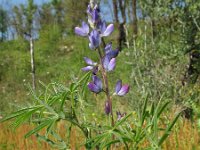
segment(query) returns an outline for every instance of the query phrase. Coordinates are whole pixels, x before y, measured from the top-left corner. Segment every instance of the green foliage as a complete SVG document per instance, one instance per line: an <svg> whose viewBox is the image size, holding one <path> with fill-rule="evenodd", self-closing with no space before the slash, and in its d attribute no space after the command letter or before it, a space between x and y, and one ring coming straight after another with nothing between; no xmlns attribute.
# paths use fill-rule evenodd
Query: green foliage
<svg viewBox="0 0 200 150"><path fill-rule="evenodd" d="M55 83L49 84L50 85L45 85L42 83L45 89L43 93L38 96L32 91L31 92L35 100L34 103L27 107L25 107L15 112L1 120L3 122L14 118L16 120L11 124L15 128L27 121L29 121L36 124L36 127L32 130L28 132L25 136L27 138L34 134L36 134L38 138L44 140L51 144L51 145L60 149L64 149L69 146L64 143L56 132L56 124L61 120L65 120L69 123L74 125L81 129L84 135L88 138L88 130L84 127L83 123L84 123L82 118L84 113L83 107L85 107L82 99L84 95L87 83L90 77L90 73L85 74L80 80L75 83L72 83L69 88L59 84ZM45 128L46 130L45 135L40 135L39 131ZM52 135L54 139L49 139Z"/></svg>
<svg viewBox="0 0 200 150"><path fill-rule="evenodd" d="M54 147L61 149L70 148L66 141L62 140L62 138L56 133L57 129L57 124L62 120L66 121L66 125L70 124L79 128L82 132L85 137L86 142L85 144L87 149L93 149L97 147L101 149L108 148L114 145L118 144L127 149L132 148L137 149L142 142L146 141L150 141L150 148L160 148L162 144L166 139L170 133L177 120L180 115L180 112L172 122L167 124L167 127L160 138L160 132L164 130L159 127L160 126L159 121L162 120L162 116L169 102L167 102L161 105L161 100L157 106L153 103L149 111L147 106L148 102L148 96L146 96L144 103L143 108L136 113L132 112L128 114L124 117L116 122L114 126L110 126L109 123L104 123L98 126L93 124L88 116L86 112L87 104L84 100L84 94L86 90L86 85L90 78L90 72L89 72L76 82L71 84L68 88L62 85L57 83L53 83L46 86L42 83L44 86L44 92L37 96L32 90L32 94L35 100L34 103L27 107L25 107L9 115L0 121L3 122L12 119L16 119L11 125L15 128L19 126L23 123L27 121L36 124L36 127L27 133L25 136L27 138L34 134L41 140L45 141L50 144ZM45 134L41 135L40 131L42 130L45 129ZM71 139L67 139L68 142Z"/></svg>

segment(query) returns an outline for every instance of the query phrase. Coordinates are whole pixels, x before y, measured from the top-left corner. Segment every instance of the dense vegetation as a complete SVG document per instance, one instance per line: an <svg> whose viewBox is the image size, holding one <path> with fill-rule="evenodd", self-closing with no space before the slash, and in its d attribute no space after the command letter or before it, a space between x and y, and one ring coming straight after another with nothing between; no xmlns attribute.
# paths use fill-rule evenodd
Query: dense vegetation
<svg viewBox="0 0 200 150"><path fill-rule="evenodd" d="M195 149L199 149L200 112L199 105L199 83L198 79L200 58L199 36L200 30L200 2L196 0L114 0L100 1L100 9L104 19L110 9L114 14L106 19L108 23L112 21L116 29L110 37L105 38L106 43L111 41L114 48L120 49L115 72L109 73L109 83L112 88L120 77L124 83L129 83L130 91L126 96L113 98L113 116L116 121L116 125L110 125L110 118L104 112L106 99L104 94L92 94L87 87L91 75L80 70L86 65L82 57L86 56L98 63L98 54L88 48L88 38L82 38L74 35L74 28L87 20L87 10L88 0L75 1L65 0L53 0L40 6L35 5L33 0L28 0L26 5L17 5L7 10L2 7L0 9L0 35L1 39L0 46L0 116L4 119L16 118L15 122L11 122L14 129L23 123L30 123L31 128L35 122L34 130L29 129L25 124L28 134L24 133L28 137L34 134L40 139L55 147L65 148L78 149L83 147L101 149L106 147L110 148L142 149L146 148L153 149ZM79 118L79 123L75 122L73 116L69 111L75 100L76 114ZM0 148L5 149L13 148L12 143L1 140ZM127 114L117 123L117 111ZM31 111L24 110L9 116L11 112L16 111L22 108L29 108ZM45 135L37 132L44 127L48 127ZM31 42L33 45L34 55L30 56ZM46 117L52 112L52 108L54 113L49 121ZM66 100L66 107L61 103L62 99ZM56 131L61 134L62 140L56 135ZM172 136L166 141L166 137L172 132ZM185 140L190 142L186 144L180 142ZM77 136L81 140L73 141ZM7 131L6 126L4 122L3 128ZM65 130L65 135L59 130ZM46 119L47 123L42 121ZM8 134L5 132L0 134Z"/></svg>

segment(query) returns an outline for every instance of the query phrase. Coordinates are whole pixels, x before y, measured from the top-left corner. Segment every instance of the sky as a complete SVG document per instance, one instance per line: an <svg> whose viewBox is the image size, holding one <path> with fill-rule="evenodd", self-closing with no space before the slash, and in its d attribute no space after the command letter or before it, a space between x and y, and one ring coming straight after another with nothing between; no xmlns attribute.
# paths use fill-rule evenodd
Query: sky
<svg viewBox="0 0 200 150"><path fill-rule="evenodd" d="M0 5L5 6L12 5L16 5L24 3L22 4L24 4L28 1L26 0L0 0ZM45 2L48 2L52 0L34 0L35 3L39 5Z"/></svg>
<svg viewBox="0 0 200 150"><path fill-rule="evenodd" d="M0 0L0 6L1 6L6 9L12 8L13 5L26 4L27 2L27 0ZM113 19L112 13L108 10L111 10L112 8L112 4L109 0L109 4L107 5L101 4L103 5L102 9L104 13L101 15L105 17L103 18L107 21L111 22ZM51 0L34 0L34 2L35 4L40 5L46 2L51 2Z"/></svg>

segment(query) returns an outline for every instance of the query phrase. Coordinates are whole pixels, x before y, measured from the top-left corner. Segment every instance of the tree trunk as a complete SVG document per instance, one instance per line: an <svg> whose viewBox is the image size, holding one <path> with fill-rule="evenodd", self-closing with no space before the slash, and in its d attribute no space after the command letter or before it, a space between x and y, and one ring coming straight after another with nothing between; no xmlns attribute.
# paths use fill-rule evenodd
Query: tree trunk
<svg viewBox="0 0 200 150"><path fill-rule="evenodd" d="M152 12L153 16L152 14L151 18L152 32L153 39L155 39L156 35L157 35L156 30L156 24L154 12L155 10L156 1L154 0L153 0L152 7Z"/></svg>
<svg viewBox="0 0 200 150"><path fill-rule="evenodd" d="M121 51L121 46L120 31L120 27L118 15L118 9L117 0L113 0L113 7L114 13L115 23L118 30L117 37L117 45L120 51Z"/></svg>
<svg viewBox="0 0 200 150"><path fill-rule="evenodd" d="M31 66L32 80L32 87L35 92L36 87L35 78L35 65L34 54L33 39L31 35L30 36L30 42L29 40L30 44L30 48L31 62Z"/></svg>
<svg viewBox="0 0 200 150"><path fill-rule="evenodd" d="M118 14L117 1L118 0L113 0L113 7L114 13L115 21L118 26L119 23Z"/></svg>
<svg viewBox="0 0 200 150"><path fill-rule="evenodd" d="M136 40L138 30L137 32L137 10L136 12L137 8L137 2L136 1L138 0L132 0L132 4L133 16L133 40Z"/></svg>
<svg viewBox="0 0 200 150"><path fill-rule="evenodd" d="M126 23L126 11L125 13L126 7L126 0L119 0L119 6L122 16L123 22Z"/></svg>

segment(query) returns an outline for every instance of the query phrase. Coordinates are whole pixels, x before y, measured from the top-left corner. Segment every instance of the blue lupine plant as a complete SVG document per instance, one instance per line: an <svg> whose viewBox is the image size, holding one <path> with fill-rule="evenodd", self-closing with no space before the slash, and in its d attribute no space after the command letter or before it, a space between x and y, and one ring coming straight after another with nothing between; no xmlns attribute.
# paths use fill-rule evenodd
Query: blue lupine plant
<svg viewBox="0 0 200 150"><path fill-rule="evenodd" d="M123 143L125 147L121 147L120 149L139 149L138 145L141 145L141 142L148 140L151 145L150 149L161 149L161 145L165 141L180 115L180 112L171 123L166 125L167 127L165 131L159 127L160 123L159 124L160 117L169 102L163 103L163 105L159 102L157 106L154 102L151 107L147 107L148 101L148 94L144 98L144 104L141 110L140 109L135 117L132 112L128 114L117 111L116 116L117 124L114 121L112 106L112 100L111 95L120 97L126 95L129 91L129 85L123 84L121 79L118 80L115 87L114 93L112 95L110 92L109 84L107 76L110 71L114 71L116 64L116 60L119 53L119 49L113 50L112 47L112 43L105 43L103 38L109 36L113 32L114 28L113 23L107 26L105 21L102 21L100 15L100 10L97 4L92 0L91 0L87 10L88 16L88 24L82 21L82 27L75 27L75 33L81 36L89 39L89 49L96 51L99 55L99 63L95 62L88 57L84 57L84 61L88 65L82 68L83 71L87 72L81 79L76 82L70 84L69 88L57 83L52 83L46 86L44 92L38 96L32 91L31 92L35 98L34 103L30 106L23 108L0 120L0 123L4 121L10 120L15 118L15 122L11 124L15 128L27 120L37 125L36 127L28 132L24 137L29 137L34 134L40 139L52 145L53 147L61 149L74 149L70 142L72 138L71 136L72 126L76 126L83 134L86 140L85 145L86 149L113 149L116 143L122 144ZM103 93L106 95L104 108L105 114L111 117L111 128L110 125L97 125L88 121L85 112L85 104L82 99L85 94L85 89L88 88L92 92L96 94ZM62 121L67 122L66 127L69 125L67 132L67 141L63 140L57 133L58 122ZM39 132L43 129L46 130L45 134ZM92 81L89 81L90 73L92 74ZM132 119L127 119L132 116Z"/></svg>
<svg viewBox="0 0 200 150"><path fill-rule="evenodd" d="M112 125L114 125L114 121L112 109L112 102L107 75L107 73L114 70L116 66L116 58L119 54L119 50L118 49L114 50L112 48L112 44L111 42L106 44L103 38L108 36L111 35L114 30L114 25L112 24L106 25L105 21L101 19L100 14L100 10L97 3L93 0L91 0L89 4L87 9L88 19L88 25L84 22L82 22L82 27L76 27L75 29L75 33L80 36L87 37L88 37L89 41L89 48L98 52L99 58L99 64L93 62L90 58L84 57L85 62L89 66L87 66L81 69L84 71L89 71L93 72L92 81L88 83L88 86L89 90L97 94L98 94L103 91L105 92L106 96L105 108L105 112L107 115L111 115L112 121ZM129 89L129 85L122 85L122 81L120 80L116 83L115 92L113 95L123 96L128 93ZM98 74L98 70L101 74L102 80L100 79L100 75ZM118 119L119 117L119 113L117 113Z"/></svg>

